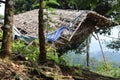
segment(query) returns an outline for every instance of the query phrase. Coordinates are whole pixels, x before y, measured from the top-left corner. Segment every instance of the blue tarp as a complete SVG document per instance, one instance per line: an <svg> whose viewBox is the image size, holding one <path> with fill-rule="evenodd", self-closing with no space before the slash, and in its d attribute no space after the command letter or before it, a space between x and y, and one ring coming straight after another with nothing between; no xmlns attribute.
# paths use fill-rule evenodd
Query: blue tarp
<svg viewBox="0 0 120 80"><path fill-rule="evenodd" d="M63 26L62 27L58 29L58 30L51 33L46 36L47 43L48 42L54 42L60 37L62 33L65 29L67 27Z"/></svg>
<svg viewBox="0 0 120 80"><path fill-rule="evenodd" d="M67 27L63 26L62 27L55 31L49 34L45 37L47 42L54 42L60 37L62 33L65 29ZM20 39L26 41L24 42L29 43L38 37L31 37L33 36L25 35L21 34L19 30L14 26L13 27L13 41L15 38L15 36L19 37Z"/></svg>
<svg viewBox="0 0 120 80"><path fill-rule="evenodd" d="M53 32L48 34L48 35L45 36L47 42L55 42L61 35L66 28L69 29L70 32L73 32L72 23L70 22L67 26L63 26L61 27L57 30ZM15 38L15 36L19 37L20 39L26 41L24 42L29 43L38 37L34 37L27 35L25 35L21 34L19 30L14 26L13 27L13 41ZM74 21L76 21L80 18L81 14L73 20Z"/></svg>
<svg viewBox="0 0 120 80"><path fill-rule="evenodd" d="M14 25L12 29L13 33L12 36L13 34L13 41L15 38L15 36L19 38L27 43L29 43L33 41L33 40L37 38L38 37L34 37L29 35L23 35Z"/></svg>

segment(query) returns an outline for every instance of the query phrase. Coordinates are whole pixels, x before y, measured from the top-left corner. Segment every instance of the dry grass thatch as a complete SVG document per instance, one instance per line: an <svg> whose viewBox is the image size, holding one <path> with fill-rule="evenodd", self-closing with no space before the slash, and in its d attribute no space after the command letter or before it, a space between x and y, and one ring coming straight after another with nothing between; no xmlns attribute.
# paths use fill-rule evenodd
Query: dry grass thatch
<svg viewBox="0 0 120 80"><path fill-rule="evenodd" d="M73 26L72 24L72 28L75 30L71 33L68 31L67 30L63 32L63 33L59 39L55 42L55 47L59 50L61 50L66 49L66 50L75 48L79 46L91 33L100 30L98 29L102 29L117 25L116 23L110 20L103 16L96 13L97 12L89 11L81 11L80 17L78 21L74 22L72 22ZM65 33L68 32L67 34Z"/></svg>

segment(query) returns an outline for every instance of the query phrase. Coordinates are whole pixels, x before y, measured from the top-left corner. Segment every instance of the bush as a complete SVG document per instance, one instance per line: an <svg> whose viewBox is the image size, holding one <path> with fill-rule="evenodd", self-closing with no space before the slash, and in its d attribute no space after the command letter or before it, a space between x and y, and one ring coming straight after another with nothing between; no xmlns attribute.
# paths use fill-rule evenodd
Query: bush
<svg viewBox="0 0 120 80"><path fill-rule="evenodd" d="M120 73L119 75L120 71L120 68L116 68L114 67L110 64L107 65L107 67L106 69L106 65L102 64L101 65L96 67L96 72L100 74L113 77L118 78L120 78Z"/></svg>
<svg viewBox="0 0 120 80"><path fill-rule="evenodd" d="M25 55L26 59L31 60L29 61L35 62L37 59L40 53L39 50L38 40L37 38L34 42L35 44L28 46L28 44L27 46L25 42L18 39L18 40L13 41L13 52L16 53L23 53L21 54ZM47 59L50 59L51 61L51 59L55 61L56 62L60 61L58 59L58 58L57 54L59 54L55 51L56 50L46 45L47 55Z"/></svg>
<svg viewBox="0 0 120 80"><path fill-rule="evenodd" d="M4 17L4 16L0 14L0 19L3 19Z"/></svg>

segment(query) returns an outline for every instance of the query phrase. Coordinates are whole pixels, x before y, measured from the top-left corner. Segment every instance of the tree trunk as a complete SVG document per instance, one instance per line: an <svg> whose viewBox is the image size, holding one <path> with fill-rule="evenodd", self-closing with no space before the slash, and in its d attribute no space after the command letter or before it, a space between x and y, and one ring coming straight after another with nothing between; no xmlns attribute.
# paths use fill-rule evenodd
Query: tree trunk
<svg viewBox="0 0 120 80"><path fill-rule="evenodd" d="M46 55L45 44L45 40L44 31L44 27L43 14L43 0L40 0L40 4L39 13L39 39L40 47L40 51L39 60L37 60L41 62L39 63L44 63L46 60Z"/></svg>
<svg viewBox="0 0 120 80"><path fill-rule="evenodd" d="M3 31L3 37L2 41L1 54L0 53L1 57L3 57L4 58L10 55L12 51L12 33L13 19L13 0L6 0L5 7L5 13L4 26L2 27Z"/></svg>
<svg viewBox="0 0 120 80"><path fill-rule="evenodd" d="M90 49L89 51L90 45L89 47L90 42L90 38L89 36L86 42L87 44L87 49L86 47L87 52L86 57L87 67L90 68L90 58L89 54L91 53L89 53Z"/></svg>

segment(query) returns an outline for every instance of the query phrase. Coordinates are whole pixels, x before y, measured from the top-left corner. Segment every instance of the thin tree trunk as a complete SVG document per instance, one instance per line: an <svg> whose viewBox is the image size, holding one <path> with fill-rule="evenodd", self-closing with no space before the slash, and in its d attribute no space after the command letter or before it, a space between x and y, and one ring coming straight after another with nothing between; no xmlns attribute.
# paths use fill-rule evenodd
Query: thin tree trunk
<svg viewBox="0 0 120 80"><path fill-rule="evenodd" d="M89 62L90 58L89 53L90 55L89 50L90 47L89 46L90 39L88 38L86 42L87 44L87 49L86 47L87 52L86 57L87 67L90 68L90 60Z"/></svg>
<svg viewBox="0 0 120 80"><path fill-rule="evenodd" d="M12 51L12 33L13 19L13 0L6 0L5 7L5 13L4 26L2 27L3 31L3 37L2 41L1 54L0 53L1 57L3 57L4 58L10 55Z"/></svg>
<svg viewBox="0 0 120 80"><path fill-rule="evenodd" d="M40 50L39 60L42 64L43 63L46 61L46 55L45 44L45 40L44 31L44 27L43 14L43 0L40 0L40 4L39 13L39 36Z"/></svg>

